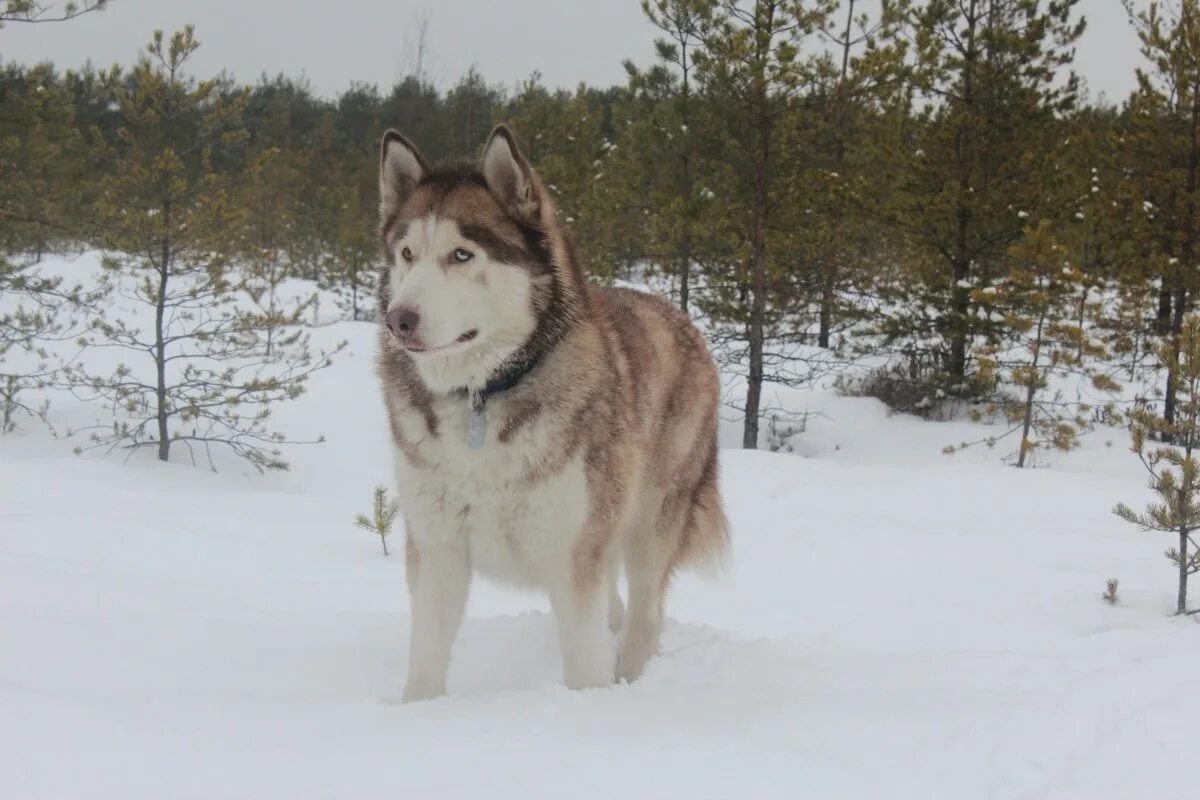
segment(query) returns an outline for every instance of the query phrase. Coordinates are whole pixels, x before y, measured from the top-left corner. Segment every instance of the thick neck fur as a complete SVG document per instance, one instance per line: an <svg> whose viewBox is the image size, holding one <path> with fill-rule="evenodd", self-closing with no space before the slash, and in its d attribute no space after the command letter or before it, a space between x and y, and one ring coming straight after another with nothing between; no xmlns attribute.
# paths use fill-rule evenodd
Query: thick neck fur
<svg viewBox="0 0 1200 800"><path fill-rule="evenodd" d="M543 225L542 248L550 257L553 269L548 276L549 283L544 292L535 294L531 311L538 322L530 338L508 357L484 379L483 385L490 383L509 383L531 371L588 315L586 279L576 257L574 248L551 203L545 200L542 209ZM468 390L475 390L483 386L467 386Z"/></svg>

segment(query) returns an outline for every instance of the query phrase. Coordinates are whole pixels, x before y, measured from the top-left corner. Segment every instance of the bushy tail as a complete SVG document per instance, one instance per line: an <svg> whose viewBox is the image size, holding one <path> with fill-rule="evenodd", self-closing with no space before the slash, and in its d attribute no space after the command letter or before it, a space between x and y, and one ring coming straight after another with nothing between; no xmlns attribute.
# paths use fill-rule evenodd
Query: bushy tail
<svg viewBox="0 0 1200 800"><path fill-rule="evenodd" d="M692 502L688 511L676 558L676 567L690 569L704 574L713 575L723 572L728 563L730 546L729 523L722 506L717 480L715 441L710 455L711 463L702 470L699 482L693 491Z"/></svg>

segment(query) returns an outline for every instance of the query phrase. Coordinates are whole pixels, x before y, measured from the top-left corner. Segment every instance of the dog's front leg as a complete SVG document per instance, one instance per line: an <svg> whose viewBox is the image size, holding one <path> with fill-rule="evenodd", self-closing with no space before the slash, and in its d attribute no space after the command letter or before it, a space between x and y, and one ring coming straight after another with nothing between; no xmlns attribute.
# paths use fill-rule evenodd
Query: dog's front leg
<svg viewBox="0 0 1200 800"><path fill-rule="evenodd" d="M566 686L573 689L611 685L613 672L613 660L609 626L609 599L607 582L602 579L589 581L587 586L581 586L578 580L564 581L563 585L551 587L550 598L558 629L563 661L563 680Z"/></svg>
<svg viewBox="0 0 1200 800"><path fill-rule="evenodd" d="M410 592L412 619L408 675L403 701L412 702L444 695L446 691L446 679L452 647L464 612L470 580L470 566L465 547L458 544L440 543L433 545L417 545L410 539L406 549L408 583Z"/></svg>

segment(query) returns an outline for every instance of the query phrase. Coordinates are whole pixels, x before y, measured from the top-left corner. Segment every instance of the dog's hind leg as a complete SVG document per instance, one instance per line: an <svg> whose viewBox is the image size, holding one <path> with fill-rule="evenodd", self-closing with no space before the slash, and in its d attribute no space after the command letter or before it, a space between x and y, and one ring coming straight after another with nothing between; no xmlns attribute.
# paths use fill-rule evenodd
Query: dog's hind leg
<svg viewBox="0 0 1200 800"><path fill-rule="evenodd" d="M629 595L624 624L619 638L616 677L618 681L632 681L641 675L647 661L657 652L663 625L664 600L670 577L667 560L661 550L656 549L653 542L631 542L626 555L626 571Z"/></svg>
<svg viewBox="0 0 1200 800"><path fill-rule="evenodd" d="M654 524L641 529L626 544L625 567L629 588L629 597L625 623L619 640L616 676L618 680L632 681L641 675L647 661L657 652L663 627L665 598L674 572L681 567L703 567L719 565L728 548L728 523L721 507L717 483L716 419L714 414L689 449L688 454L672 472L676 476L674 484L654 506L657 510Z"/></svg>
<svg viewBox="0 0 1200 800"><path fill-rule="evenodd" d="M410 538L406 550L408 583L411 597L412 627L410 642L409 672L403 702L411 702L440 696L446 693L446 679L452 647L463 616L470 582L470 566L465 548L457 544L441 544L417 548Z"/></svg>

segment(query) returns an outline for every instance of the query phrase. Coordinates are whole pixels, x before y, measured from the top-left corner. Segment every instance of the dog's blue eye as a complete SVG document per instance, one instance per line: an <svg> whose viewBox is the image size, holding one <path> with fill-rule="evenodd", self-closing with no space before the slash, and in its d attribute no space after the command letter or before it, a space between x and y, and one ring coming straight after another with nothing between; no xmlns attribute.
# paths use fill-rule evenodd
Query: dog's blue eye
<svg viewBox="0 0 1200 800"><path fill-rule="evenodd" d="M473 253L463 248L459 248L454 251L453 256L455 260L461 263L468 261L473 258Z"/></svg>
<svg viewBox="0 0 1200 800"><path fill-rule="evenodd" d="M413 258L412 252L409 247L404 247L401 252L401 255L404 260L411 262Z"/></svg>

